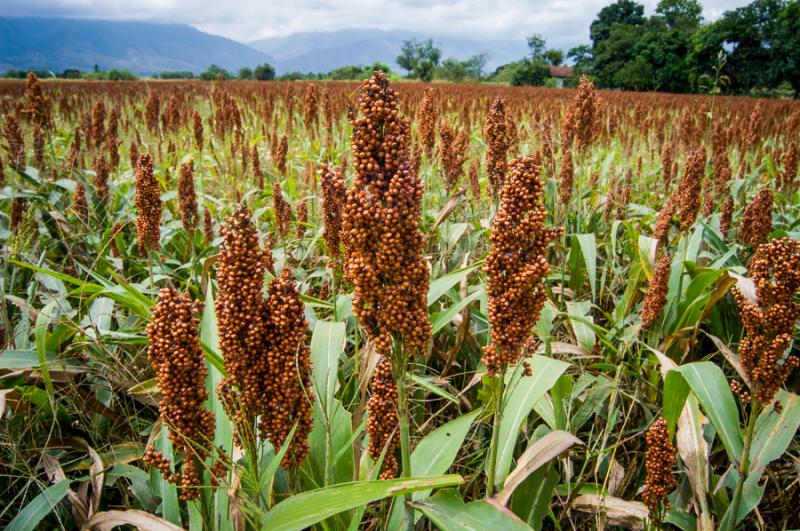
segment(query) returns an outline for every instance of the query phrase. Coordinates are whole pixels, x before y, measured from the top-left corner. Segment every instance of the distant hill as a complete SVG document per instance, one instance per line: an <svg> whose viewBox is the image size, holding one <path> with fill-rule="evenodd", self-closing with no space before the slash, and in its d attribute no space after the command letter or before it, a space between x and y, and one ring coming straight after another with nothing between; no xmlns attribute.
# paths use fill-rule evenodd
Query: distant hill
<svg viewBox="0 0 800 531"><path fill-rule="evenodd" d="M198 73L215 64L234 71L243 66L253 67L264 62L275 63L271 57L248 46L229 39L204 33L187 25L55 18L0 18L0 71L15 69L44 69L59 72L71 67L86 71L97 65L101 70L127 69L139 74L151 74L168 70L188 70Z"/></svg>
<svg viewBox="0 0 800 531"><path fill-rule="evenodd" d="M404 40L415 38L421 40L431 37L442 48L443 58L452 57L463 60L477 53L487 53L491 57L486 70L492 70L498 66L521 58L527 54L527 45L524 39L514 40L483 40L450 38L399 30L388 31L368 29L347 29L331 32L315 32L297 33L284 37L262 39L249 43L253 48L273 57L276 69L280 74L288 71L313 72L327 72L343 65L368 65L376 61L384 62L394 69L398 69L395 59L399 53Z"/></svg>

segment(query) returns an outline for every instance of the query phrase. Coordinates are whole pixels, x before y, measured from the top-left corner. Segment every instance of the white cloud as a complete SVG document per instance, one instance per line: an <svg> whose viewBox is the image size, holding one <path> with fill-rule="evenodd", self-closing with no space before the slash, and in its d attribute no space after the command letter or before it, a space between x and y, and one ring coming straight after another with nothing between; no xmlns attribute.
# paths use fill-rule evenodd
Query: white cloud
<svg viewBox="0 0 800 531"><path fill-rule="evenodd" d="M510 0L500 5L494 0L298 0L275 2L260 0L98 0L3 0L0 4L0 14L7 16L53 16L84 17L115 20L143 20L189 24L201 30L246 42L266 37L279 36L305 31L328 31L351 28L400 29L445 36L496 39L521 39L533 33L543 33L551 46L568 46L588 41L589 25L603 6L609 4L611 0ZM710 0L703 2L705 18L713 20L726 10L747 4L747 0ZM658 0L645 0L646 13L652 13Z"/></svg>

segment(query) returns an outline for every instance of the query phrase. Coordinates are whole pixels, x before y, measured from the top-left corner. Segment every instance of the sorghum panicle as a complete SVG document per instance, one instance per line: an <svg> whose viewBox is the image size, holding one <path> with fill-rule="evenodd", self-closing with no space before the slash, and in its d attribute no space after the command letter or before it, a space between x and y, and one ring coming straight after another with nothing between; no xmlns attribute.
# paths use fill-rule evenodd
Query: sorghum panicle
<svg viewBox="0 0 800 531"><path fill-rule="evenodd" d="M399 444L399 437L397 411L398 390L392 374L392 364L390 358L384 356L379 362L374 372L370 388L371 394L367 404L368 416L367 432L369 433L369 440L368 451L371 458L377 462L385 448L386 448L379 479L389 479L395 477L399 470L399 464L395 454L395 450Z"/></svg>
<svg viewBox="0 0 800 531"><path fill-rule="evenodd" d="M577 93L570 107L565 114L562 124L562 144L569 146L574 140L578 150L584 150L592 144L600 133L600 124L601 102L593 83L585 76L581 76Z"/></svg>
<svg viewBox="0 0 800 531"><path fill-rule="evenodd" d="M6 114L3 132L6 142L5 146L8 156L8 162L11 167L23 172L26 168L26 154L24 136L17 120L12 114Z"/></svg>
<svg viewBox="0 0 800 531"><path fill-rule="evenodd" d="M305 235L306 229L306 225L308 222L308 208L306 200L299 200L296 206L297 209L296 214L296 221L295 225L296 229L296 239L302 239Z"/></svg>
<svg viewBox="0 0 800 531"><path fill-rule="evenodd" d="M688 155L685 171L681 179L679 187L679 197L678 201L680 210L679 214L681 230L686 230L693 226L697 218L701 204L702 181L705 173L706 159L706 153L704 148L697 148Z"/></svg>
<svg viewBox="0 0 800 531"><path fill-rule="evenodd" d="M182 223L185 229L190 232L194 231L199 221L199 213L194 184L193 165L193 161L189 160L181 164L178 182L179 208Z"/></svg>
<svg viewBox="0 0 800 531"><path fill-rule="evenodd" d="M559 180L559 194L562 204L566 205L570 202L573 192L574 170L571 151L569 150L565 150L562 156L561 166Z"/></svg>
<svg viewBox="0 0 800 531"><path fill-rule="evenodd" d="M174 453L182 456L181 471L167 478L180 486L181 500L193 500L199 498L202 469L197 466L212 452L215 424L214 414L203 406L209 396L205 386L207 374L204 356L200 346L198 316L201 306L200 302L194 302L186 295L181 295L172 287L160 290L157 304L152 310L151 323L147 325L148 347L148 358L156 373L156 377L162 396L159 406L161 418L169 430L169 439L174 447ZM165 470L163 456L151 449L145 455L145 461L160 468L163 472L169 472L169 463Z"/></svg>
<svg viewBox="0 0 800 531"><path fill-rule="evenodd" d="M661 520L663 503L665 510L670 507L667 497L676 487L676 481L672 474L676 463L676 451L670 440L666 421L660 417L651 425L646 436L647 449L645 456L645 466L646 470L645 487L642 498L649 510L650 518L658 524Z"/></svg>
<svg viewBox="0 0 800 531"><path fill-rule="evenodd" d="M162 207L160 196L160 186L153 173L153 167L152 160L149 154L142 154L139 159L136 168L136 187L135 202L138 213L136 223L139 251L140 255L144 256L149 249L157 250L159 246L160 234L160 222Z"/></svg>
<svg viewBox="0 0 800 531"><path fill-rule="evenodd" d="M760 189L755 198L745 209L742 219L739 226L738 239L740 243L754 247L766 242L772 228L773 193L769 186L765 186Z"/></svg>
<svg viewBox="0 0 800 531"><path fill-rule="evenodd" d="M298 425L282 464L288 468L299 466L308 454L308 436L313 426L311 415L314 396L311 390L311 365L310 350L306 343L307 323L304 316L304 307L290 269L284 268L280 276L272 280L269 286L269 297L266 302L269 332L267 337L269 374L266 391L269 400L267 414L261 416L259 428L262 434L266 434L277 451L282 447L294 424Z"/></svg>
<svg viewBox="0 0 800 531"><path fill-rule="evenodd" d="M107 202L109 195L109 188L108 184L109 176L109 171L107 163L103 155L99 155L95 158L94 165L95 176L93 184L97 195L103 203Z"/></svg>
<svg viewBox="0 0 800 531"><path fill-rule="evenodd" d="M280 185L277 181L273 187L273 209L275 222L277 231L282 237L286 237L289 231L292 213L290 204L284 199Z"/></svg>
<svg viewBox="0 0 800 531"><path fill-rule="evenodd" d="M81 222L86 223L88 216L88 204L85 187L82 181L78 180L76 184L75 192L73 193L72 204L72 208L78 218Z"/></svg>
<svg viewBox="0 0 800 531"><path fill-rule="evenodd" d="M794 327L800 315L800 305L793 300L800 288L800 242L786 237L759 246L749 265L749 274L755 286L757 301L752 301L738 288L733 289L734 298L740 310L740 315L745 331L745 336L739 345L738 353L745 371L753 385L753 396L763 405L768 406L793 369L800 365L800 359L790 353L784 358L784 354L792 344Z"/></svg>
<svg viewBox="0 0 800 531"><path fill-rule="evenodd" d="M490 238L491 249L486 259L488 314L491 327L491 344L484 348L483 361L490 374L496 374L504 365L516 363L521 356L521 349L537 320L546 298L543 281L551 270L546 258L547 245L561 234L561 228L549 228L544 226L547 212L541 201L543 186L541 180L541 163L534 158L524 157L509 162L507 177L502 191L499 209L493 221Z"/></svg>
<svg viewBox="0 0 800 531"><path fill-rule="evenodd" d="M641 316L641 325L643 329L649 328L651 324L657 321L662 314L667 301L668 286L671 268L671 262L669 256L664 254L657 261L653 277L650 279L643 303L643 308Z"/></svg>
<svg viewBox="0 0 800 531"><path fill-rule="evenodd" d="M339 263L342 256L341 244L342 218L347 192L345 182L341 172L334 169L327 163L323 163L320 167L322 194L323 238L329 254L334 263Z"/></svg>
<svg viewBox="0 0 800 531"><path fill-rule="evenodd" d="M437 118L437 113L434 92L433 88L427 88L421 101L417 116L419 127L419 135L420 143L428 156L432 155L435 144L435 134Z"/></svg>
<svg viewBox="0 0 800 531"><path fill-rule="evenodd" d="M507 166L506 158L509 145L508 133L506 127L506 118L505 99L499 96L494 99L487 117L485 132L487 146L486 153L486 170L493 196L499 195L502 189Z"/></svg>
<svg viewBox="0 0 800 531"><path fill-rule="evenodd" d="M346 276L354 285L353 306L355 314L380 353L387 354L394 338L401 338L405 346L413 352L421 352L431 335L426 302L429 279L428 265L423 256L424 238L419 228L423 187L417 175L409 170L409 152L410 130L408 120L400 115L398 109L398 93L392 90L384 73L377 70L363 85L359 104L362 116L354 121L352 142L355 174L353 187L348 190L343 219L342 239L346 250Z"/></svg>

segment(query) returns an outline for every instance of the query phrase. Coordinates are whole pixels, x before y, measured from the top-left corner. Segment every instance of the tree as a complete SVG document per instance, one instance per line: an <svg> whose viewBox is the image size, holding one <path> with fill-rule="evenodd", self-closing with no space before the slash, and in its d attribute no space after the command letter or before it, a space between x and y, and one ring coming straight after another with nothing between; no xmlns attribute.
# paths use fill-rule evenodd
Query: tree
<svg viewBox="0 0 800 531"><path fill-rule="evenodd" d="M548 65L558 66L563 63L564 55L563 51L559 49L549 49L542 54L543 59Z"/></svg>
<svg viewBox="0 0 800 531"><path fill-rule="evenodd" d="M448 58L443 61L441 65L437 70L437 77L452 82L459 82L463 81L468 77L469 73L466 62L459 61L453 58Z"/></svg>
<svg viewBox="0 0 800 531"><path fill-rule="evenodd" d="M515 86L529 85L530 86L543 86L550 75L550 69L547 64L540 60L536 61L527 58L522 60L512 75L511 80L511 84Z"/></svg>
<svg viewBox="0 0 800 531"><path fill-rule="evenodd" d="M591 69L593 65L594 59L591 46L583 44L570 49L567 53L568 58L572 59L575 68L581 71L587 71Z"/></svg>
<svg viewBox="0 0 800 531"><path fill-rule="evenodd" d="M784 79L790 83L795 93L796 98L800 93L800 1L792 0L785 5L778 18L773 42L775 53L774 75L779 79Z"/></svg>
<svg viewBox="0 0 800 531"><path fill-rule="evenodd" d="M469 77L479 81L484 77L484 70L490 58L490 56L486 53L481 53L472 56L466 61L466 65Z"/></svg>
<svg viewBox="0 0 800 531"><path fill-rule="evenodd" d="M644 13L644 6L635 2L634 0L617 0L616 2L601 9L596 18L590 25L590 37L595 47L600 42L609 38L614 25L619 24L624 24L635 26L641 25L645 22Z"/></svg>
<svg viewBox="0 0 800 531"><path fill-rule="evenodd" d="M248 80L253 79L253 71L251 68L247 67L243 67L239 69L239 71L237 77L242 80Z"/></svg>
<svg viewBox="0 0 800 531"><path fill-rule="evenodd" d="M216 76L220 76L224 79L229 79L233 76L225 69L217 65L212 64L203 72L199 76L200 79L208 81L212 81L218 78Z"/></svg>
<svg viewBox="0 0 800 531"><path fill-rule="evenodd" d="M268 63L264 63L255 67L253 75L254 79L261 81L265 81L274 80L276 75L274 67Z"/></svg>
<svg viewBox="0 0 800 531"><path fill-rule="evenodd" d="M405 70L408 72L408 77L421 79L423 81L430 81L433 77L434 72L440 61L441 57L441 50L433 43L432 39L420 42L415 39L403 41L400 55L396 58L396 62Z"/></svg>
<svg viewBox="0 0 800 531"><path fill-rule="evenodd" d="M702 21L702 7L697 0L661 0L656 8L656 13L664 18L668 28L687 33L696 31Z"/></svg>
<svg viewBox="0 0 800 531"><path fill-rule="evenodd" d="M534 35L527 37L527 43L529 50L529 54L531 59L536 60L540 58L545 51L546 45L546 41L544 37L540 34L534 34Z"/></svg>

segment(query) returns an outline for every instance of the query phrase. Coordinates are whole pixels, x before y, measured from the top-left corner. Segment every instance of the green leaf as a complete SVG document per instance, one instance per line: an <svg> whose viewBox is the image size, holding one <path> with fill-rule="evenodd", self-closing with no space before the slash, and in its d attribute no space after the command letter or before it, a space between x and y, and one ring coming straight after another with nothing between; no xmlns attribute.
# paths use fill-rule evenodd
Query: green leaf
<svg viewBox="0 0 800 531"><path fill-rule="evenodd" d="M35 329L35 342L39 365L52 408L55 398L55 393L48 367L47 352L46 346L48 334L48 327L57 317L58 300L53 300L38 312Z"/></svg>
<svg viewBox="0 0 800 531"><path fill-rule="evenodd" d="M499 444L497 457L496 480L498 485L502 485L506 478L512 464L513 454L520 428L523 422L527 418L536 402L549 390L553 387L560 376L564 373L568 366L566 362L538 355L527 358L534 374L530 377L523 377L523 367L521 362L513 370L506 373L506 390L503 402L503 415L500 426Z"/></svg>
<svg viewBox="0 0 800 531"><path fill-rule="evenodd" d="M751 465L742 493L742 500L737 521L738 523L759 504L765 488L758 485L765 472L767 466L772 462L782 456L792 441L800 425L800 399L798 395L781 390L776 397L781 406L780 413L776 412L772 404L762 412L757 420L750 455Z"/></svg>
<svg viewBox="0 0 800 531"><path fill-rule="evenodd" d="M597 251L596 238L594 233L578 234L573 235L581 251L587 272L593 299L596 299L597 255Z"/></svg>
<svg viewBox="0 0 800 531"><path fill-rule="evenodd" d="M44 490L23 508L6 527L6 531L25 531L34 530L42 519L52 512L68 493L70 489L70 479L64 479Z"/></svg>
<svg viewBox="0 0 800 531"><path fill-rule="evenodd" d="M450 289L471 273L484 264L481 261L440 277L431 281L427 298L428 306L435 302Z"/></svg>
<svg viewBox="0 0 800 531"><path fill-rule="evenodd" d="M233 427L218 395L217 390L224 376L216 364L212 363L210 358L206 355L206 363L208 374L206 381L206 387L209 394L205 405L215 416L214 447L222 447L228 457L233 454ZM200 337L203 344L207 345L208 349L216 353L220 352L218 324L215 311L215 301L213 296L211 283L208 284L200 327ZM219 529L229 529L233 527L229 511L229 497L224 489L215 489L213 497L215 525Z"/></svg>
<svg viewBox="0 0 800 531"><path fill-rule="evenodd" d="M418 491L457 485L463 483L463 479L458 475L448 475L439 477L399 479L383 481L368 481L348 483L330 486L294 495L281 502L268 512L262 524L262 529L272 531L299 531L324 520L338 513L391 496L399 496Z"/></svg>
<svg viewBox="0 0 800 531"><path fill-rule="evenodd" d="M680 366L675 370L682 374L708 416L718 433L725 447L731 462L738 462L743 450L742 436L739 424L739 413L727 380L719 367L711 362L697 362Z"/></svg>
<svg viewBox="0 0 800 531"><path fill-rule="evenodd" d="M313 371L313 387L317 397L320 401L327 417L331 418L331 401L334 396L337 380L339 358L345 346L346 326L344 322L337 322L317 321L313 333L310 346Z"/></svg>
<svg viewBox="0 0 800 531"><path fill-rule="evenodd" d="M511 509L534 529L538 531L542 528L542 523L549 509L549 504L556 486L562 477L552 462L532 474L516 489L512 498Z"/></svg>
<svg viewBox="0 0 800 531"><path fill-rule="evenodd" d="M664 389L662 403L663 410L662 414L667 422L669 433L674 435L676 431L676 425L681 414L690 391L690 388L683 375L677 371L671 370L666 374L664 382Z"/></svg>
<svg viewBox="0 0 800 531"><path fill-rule="evenodd" d="M414 502L413 506L418 509L442 531L483 531L487 530L520 531L530 530L529 526L520 520L508 510L484 500L475 501L465 504L455 489L448 489L439 492L434 496L423 501Z"/></svg>
<svg viewBox="0 0 800 531"><path fill-rule="evenodd" d="M486 289L482 286L463 299L454 304L444 311L436 315L432 322L432 327L431 334L434 335L445 326L464 308L473 301L484 295Z"/></svg>
<svg viewBox="0 0 800 531"><path fill-rule="evenodd" d="M413 477L424 477L445 474L455 460L471 426L481 411L476 410L446 423L424 437L413 450L411 457L411 469ZM394 503L388 529L401 529L404 513L402 503ZM420 500L425 498L430 494L430 490L415 492L411 499Z"/></svg>

